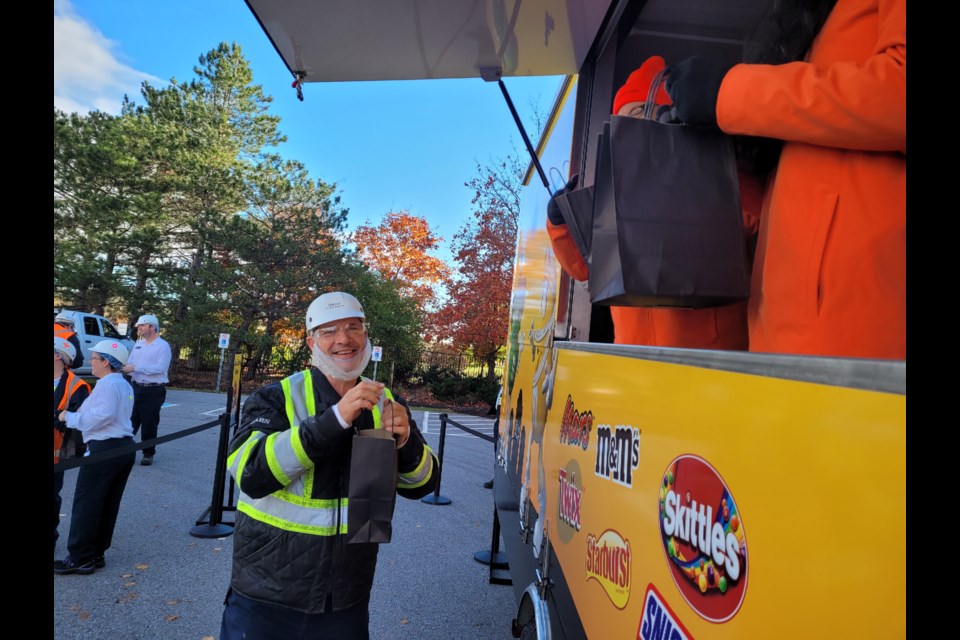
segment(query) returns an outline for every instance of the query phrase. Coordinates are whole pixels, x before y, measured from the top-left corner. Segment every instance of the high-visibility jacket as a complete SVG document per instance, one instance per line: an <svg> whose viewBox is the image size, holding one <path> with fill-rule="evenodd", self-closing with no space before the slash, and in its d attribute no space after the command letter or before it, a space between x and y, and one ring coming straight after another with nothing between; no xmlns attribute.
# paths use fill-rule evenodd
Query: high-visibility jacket
<svg viewBox="0 0 960 640"><path fill-rule="evenodd" d="M91 389L89 384L69 370L65 370L60 379L54 393L54 465L58 462L63 451L64 457L70 457L77 447L82 445L82 437L80 433L72 429L66 429L58 419L59 413L64 410L75 411L90 394ZM65 442L72 446L64 447Z"/></svg>
<svg viewBox="0 0 960 640"><path fill-rule="evenodd" d="M781 65L737 64L726 74L719 89L716 112L719 127L727 133L777 138L786 141L764 202L748 312L751 351L901 359L906 355L906 0L837 0L805 60Z"/></svg>
<svg viewBox="0 0 960 640"><path fill-rule="evenodd" d="M231 588L247 598L311 613L341 610L356 605L369 595L373 583L378 544L346 544L350 457L355 431L381 427L380 410L363 411L348 429L342 428L332 408L341 398L318 369L312 368L255 391L245 403L242 422L229 447L228 468L239 490L234 537L234 556ZM438 476L438 464L412 419L409 440L398 452L397 493L406 498L420 498L434 489ZM404 401L387 390L385 395L405 408Z"/></svg>

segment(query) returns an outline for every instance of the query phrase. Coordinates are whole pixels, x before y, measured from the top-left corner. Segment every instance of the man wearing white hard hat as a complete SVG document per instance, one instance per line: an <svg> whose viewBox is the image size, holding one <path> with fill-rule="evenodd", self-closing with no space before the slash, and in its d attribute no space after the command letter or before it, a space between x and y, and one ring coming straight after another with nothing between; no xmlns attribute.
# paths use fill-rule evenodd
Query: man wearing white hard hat
<svg viewBox="0 0 960 640"><path fill-rule="evenodd" d="M311 640L368 638L369 604L379 545L371 543L347 543L347 504L353 436L360 430L383 428L393 433L397 448L397 495L415 500L435 490L439 465L415 424L405 402L380 383L360 377L369 362L372 350L363 308L355 297L342 291L322 294L309 305L306 316L306 342L312 353L312 367L254 392L244 405L241 423L229 446L228 469L236 481L239 492L233 542L233 570L221 627L220 640L292 638Z"/></svg>
<svg viewBox="0 0 960 640"><path fill-rule="evenodd" d="M140 315L136 325L138 339L131 353L128 361L122 368L123 373L129 374L133 385L135 401L131 418L134 436L141 430L141 443L157 438L161 407L165 401L169 367L172 356L170 346L159 334L159 322L156 315ZM143 449L141 465L148 466L152 464L157 448L151 446Z"/></svg>
<svg viewBox="0 0 960 640"><path fill-rule="evenodd" d="M81 378L68 369L77 353L73 344L65 338L54 336L54 389L53 393L54 445L54 465L62 459L74 457L83 453L83 441L80 432L67 428L65 423L58 416L64 410L77 411L80 406L90 395L90 385ZM63 503L60 494L64 481L64 471L54 471L54 492L53 529L54 551L59 535L60 508Z"/></svg>
<svg viewBox="0 0 960 640"><path fill-rule="evenodd" d="M54 561L54 572L58 574L92 574L97 569L105 566L104 553L111 545L122 496L135 459L135 452L131 452L81 466L74 495L66 559ZM91 456L134 443L130 417L133 407L133 389L119 371L128 360L128 351L124 345L114 340L103 340L91 349L90 363L94 375L98 380L90 396L76 411L62 410L58 418L66 423L67 428L80 431Z"/></svg>

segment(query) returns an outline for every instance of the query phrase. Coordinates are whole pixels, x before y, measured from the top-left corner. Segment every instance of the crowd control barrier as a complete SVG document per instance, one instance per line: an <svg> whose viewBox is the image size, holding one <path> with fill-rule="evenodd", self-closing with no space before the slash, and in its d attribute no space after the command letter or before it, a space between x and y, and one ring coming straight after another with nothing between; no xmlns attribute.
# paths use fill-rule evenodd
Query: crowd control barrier
<svg viewBox="0 0 960 640"><path fill-rule="evenodd" d="M488 579L490 584L512 585L512 579L504 578L494 573L495 570L508 570L509 566L504 553L499 550L500 528L498 516L494 507L491 547L489 550L482 550L474 553L474 559L478 562L489 566L490 570ZM446 427L448 423L453 426L491 443L495 443L495 436L490 436L472 429L449 418L448 413L440 413L440 420L441 424L437 459L439 464L438 478L434 493L421 499L422 502L437 505L451 505L451 500L440 495L440 489L442 477L444 447L446 434Z"/></svg>

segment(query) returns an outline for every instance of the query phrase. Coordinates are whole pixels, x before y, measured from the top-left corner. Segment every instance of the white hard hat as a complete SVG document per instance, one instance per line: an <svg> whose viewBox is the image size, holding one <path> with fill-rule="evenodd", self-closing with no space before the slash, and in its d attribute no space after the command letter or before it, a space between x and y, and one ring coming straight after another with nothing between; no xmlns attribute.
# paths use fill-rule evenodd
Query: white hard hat
<svg viewBox="0 0 960 640"><path fill-rule="evenodd" d="M72 324L76 324L73 318L64 312L59 312L55 317L55 322L66 322Z"/></svg>
<svg viewBox="0 0 960 640"><path fill-rule="evenodd" d="M158 330L160 326L158 318L154 315L146 314L140 316L135 325L136 326L147 324L154 325Z"/></svg>
<svg viewBox="0 0 960 640"><path fill-rule="evenodd" d="M358 300L353 295L343 292L332 292L323 294L314 300L308 307L305 325L308 332L323 324L347 318L358 318L365 319L363 309Z"/></svg>
<svg viewBox="0 0 960 640"><path fill-rule="evenodd" d="M61 354L64 358L65 356L66 364L70 364L76 357L76 348L67 340L62 338L54 337L54 349Z"/></svg>
<svg viewBox="0 0 960 640"><path fill-rule="evenodd" d="M126 364L129 354L127 348L120 342L113 340L102 340L95 346L90 351L111 356L115 358L122 364Z"/></svg>

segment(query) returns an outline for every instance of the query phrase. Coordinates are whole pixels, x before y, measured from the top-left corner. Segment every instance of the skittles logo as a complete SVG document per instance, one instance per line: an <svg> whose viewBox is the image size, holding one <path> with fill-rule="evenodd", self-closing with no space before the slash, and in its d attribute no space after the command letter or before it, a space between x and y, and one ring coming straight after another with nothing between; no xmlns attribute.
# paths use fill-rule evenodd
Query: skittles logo
<svg viewBox="0 0 960 640"><path fill-rule="evenodd" d="M675 584L688 604L702 617L712 622L725 622L736 614L742 604L747 584L747 549L741 515L732 495L717 471L704 460L694 455L683 455L671 462L664 474L659 493L659 512L660 530L665 553Z"/></svg>

